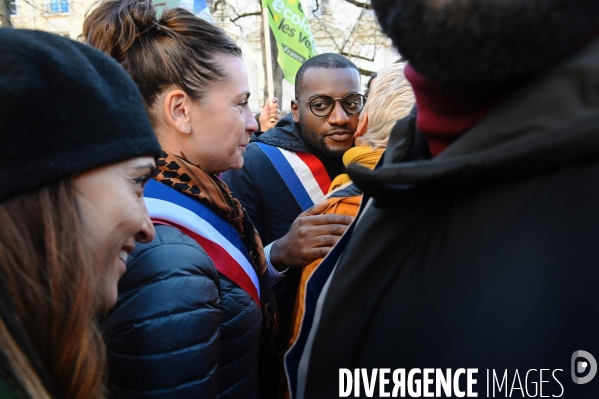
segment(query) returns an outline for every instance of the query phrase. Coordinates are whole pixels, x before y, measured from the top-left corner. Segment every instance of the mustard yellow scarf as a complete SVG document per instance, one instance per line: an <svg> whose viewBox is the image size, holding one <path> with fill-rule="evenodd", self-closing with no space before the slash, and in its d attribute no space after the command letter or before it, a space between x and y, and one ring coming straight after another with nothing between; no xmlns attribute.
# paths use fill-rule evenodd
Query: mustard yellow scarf
<svg viewBox="0 0 599 399"><path fill-rule="evenodd" d="M383 153L383 149L372 150L369 146L355 146L344 153L342 161L346 167L350 164L355 163L373 169L377 164ZM344 173L336 177L332 182L328 192L330 192L351 181L350 176Z"/></svg>

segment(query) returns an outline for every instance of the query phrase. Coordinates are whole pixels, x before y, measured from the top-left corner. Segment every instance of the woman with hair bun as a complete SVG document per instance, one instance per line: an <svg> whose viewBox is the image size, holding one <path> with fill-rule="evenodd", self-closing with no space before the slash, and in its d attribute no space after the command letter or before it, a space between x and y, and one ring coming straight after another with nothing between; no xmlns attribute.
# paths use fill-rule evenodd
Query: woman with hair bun
<svg viewBox="0 0 599 399"><path fill-rule="evenodd" d="M163 152L157 162L158 174L145 188L146 204L156 228L155 240L137 248L128 260L126 273L119 284L119 300L103 325L109 353L109 387L114 394L129 398L259 398L258 355L263 320L271 339L276 331L275 304L261 241L243 208L217 176L226 170L242 168L245 148L258 126L248 105L249 91L247 76L239 47L220 29L180 8L166 9L158 19L151 0L110 0L101 2L85 20L83 36L87 43L107 53L119 62L138 85Z"/></svg>
<svg viewBox="0 0 599 399"><path fill-rule="evenodd" d="M0 33L0 145L3 155L0 161L0 346L0 399L99 399L105 397L105 376L106 352L96 317L108 311L117 301L117 281L125 271L125 260L137 242L150 242L154 236L154 228L144 205L143 196L144 185L153 174L160 149L136 86L118 64L102 53L86 45L50 33L2 28Z"/></svg>

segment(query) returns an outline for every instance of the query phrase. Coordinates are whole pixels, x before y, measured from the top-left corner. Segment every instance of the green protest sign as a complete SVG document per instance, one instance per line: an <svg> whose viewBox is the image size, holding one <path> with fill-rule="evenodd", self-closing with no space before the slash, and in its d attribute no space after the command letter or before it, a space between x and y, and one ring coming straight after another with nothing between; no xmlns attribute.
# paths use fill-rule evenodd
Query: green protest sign
<svg viewBox="0 0 599 399"><path fill-rule="evenodd" d="M294 84L297 71L303 62L317 54L313 36L310 29L309 23L305 16L299 0L262 0L262 6L268 9L269 21L270 28L273 32L277 42L278 50L278 56L277 60L284 73L284 77L289 83Z"/></svg>

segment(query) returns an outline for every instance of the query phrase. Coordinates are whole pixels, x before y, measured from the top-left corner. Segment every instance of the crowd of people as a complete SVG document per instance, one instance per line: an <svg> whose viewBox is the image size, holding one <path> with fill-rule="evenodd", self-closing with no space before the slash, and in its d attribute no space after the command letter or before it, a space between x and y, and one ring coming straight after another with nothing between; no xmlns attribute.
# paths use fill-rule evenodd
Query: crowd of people
<svg viewBox="0 0 599 399"><path fill-rule="evenodd" d="M599 321L593 295L599 276L599 213L594 208L599 199L599 4L596 0L414 1L371 0L381 26L407 62L393 63L371 78L362 94L359 67L343 56L326 52L306 60L298 70L290 113L281 118L278 99L269 99L258 117L249 108L250 89L240 47L221 29L179 7L158 12L152 0L101 0L85 19L81 43L40 31L0 29L0 148L4 149L0 178L0 399L217 398L309 399L347 396L340 369L355 373L354 397L361 396L359 377L379 369L457 369L498 370L562 369L553 397L588 398L599 389L576 380L572 357L572 382L567 378L572 352L599 353ZM385 397L384 379L371 396ZM453 382L465 392L465 380Z"/></svg>

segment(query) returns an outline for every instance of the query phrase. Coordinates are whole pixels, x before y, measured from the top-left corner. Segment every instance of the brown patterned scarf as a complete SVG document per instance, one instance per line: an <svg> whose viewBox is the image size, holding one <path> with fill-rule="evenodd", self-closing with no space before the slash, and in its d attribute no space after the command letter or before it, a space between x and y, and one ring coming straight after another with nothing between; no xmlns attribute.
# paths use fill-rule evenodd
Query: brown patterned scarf
<svg viewBox="0 0 599 399"><path fill-rule="evenodd" d="M278 318L275 298L267 270L267 266L262 243L258 233L247 216L243 207L239 201L233 197L227 185L216 176L205 173L197 166L192 164L183 156L178 156L162 151L162 156L156 161L158 173L155 179L160 182L203 203L234 227L239 233L252 261L252 265L259 278L262 308L266 327L270 332L272 341L278 330Z"/></svg>

